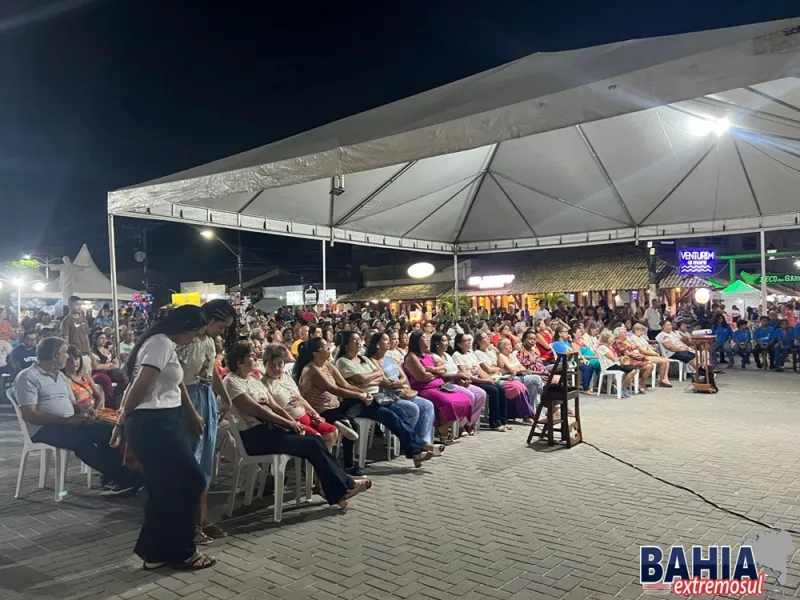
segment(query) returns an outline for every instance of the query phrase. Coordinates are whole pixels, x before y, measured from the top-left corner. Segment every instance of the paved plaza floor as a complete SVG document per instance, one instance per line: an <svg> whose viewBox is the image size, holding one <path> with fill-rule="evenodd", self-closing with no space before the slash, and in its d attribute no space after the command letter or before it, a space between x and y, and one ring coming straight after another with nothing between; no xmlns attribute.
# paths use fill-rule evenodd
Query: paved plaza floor
<svg viewBox="0 0 800 600"><path fill-rule="evenodd" d="M37 461L31 461L22 499L13 498L21 441L17 422L8 404L0 408L0 599L214 600L270 598L330 600L441 599L636 598L643 594L638 579L639 544L740 544L767 530L714 508L695 497L610 458L583 444L569 451L526 447L527 427L505 434L486 432L456 443L419 471L402 457L386 463L381 441L376 441L368 471L376 485L344 513L316 501L297 509L287 500L282 523L273 525L270 497L222 522L232 535L209 548L219 561L217 568L196 573L144 572L131 552L140 522L143 498L106 500L87 488L74 459L67 480L68 496L56 505L50 481L44 491L36 488ZM627 400L583 398L582 411L585 440L662 478L693 489L721 505L782 528L800 528L800 374L736 370L719 377L719 395L693 395L681 384ZM795 537L784 594L797 597L800 578L800 539ZM215 512L221 515L230 471L226 467L211 496Z"/></svg>

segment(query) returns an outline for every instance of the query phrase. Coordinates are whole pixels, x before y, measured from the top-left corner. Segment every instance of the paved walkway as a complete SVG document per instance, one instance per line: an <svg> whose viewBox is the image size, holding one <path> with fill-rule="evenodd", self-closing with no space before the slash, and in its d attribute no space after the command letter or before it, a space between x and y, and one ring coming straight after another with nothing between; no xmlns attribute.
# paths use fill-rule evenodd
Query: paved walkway
<svg viewBox="0 0 800 600"><path fill-rule="evenodd" d="M765 530L709 506L696 497L659 482L584 445L569 451L526 448L524 426L507 435L490 432L457 443L423 470L414 470L405 459L374 463L367 469L375 482L374 490L354 501L346 513L319 505L286 508L282 524L272 525L270 499L224 523L233 535L212 547L219 567L199 573L143 572L131 553L141 514L141 499L108 500L87 489L75 463L68 475L68 495L61 504L54 503L51 489L36 490L35 467L24 482L25 498L13 499L21 438L12 411L0 407L0 598L6 600L52 598L189 600L242 598L420 600L442 599L636 598L643 593L638 581L638 546L642 544L743 543ZM727 507L781 527L800 528L800 375L737 370L720 377L720 393L715 396L695 395L678 386L626 400L586 398L582 406L585 438L598 446L657 475L693 489ZM798 596L800 553L792 556L784 594ZM227 481L223 478L213 495L214 510L220 512ZM373 454L378 461L384 453L379 440Z"/></svg>

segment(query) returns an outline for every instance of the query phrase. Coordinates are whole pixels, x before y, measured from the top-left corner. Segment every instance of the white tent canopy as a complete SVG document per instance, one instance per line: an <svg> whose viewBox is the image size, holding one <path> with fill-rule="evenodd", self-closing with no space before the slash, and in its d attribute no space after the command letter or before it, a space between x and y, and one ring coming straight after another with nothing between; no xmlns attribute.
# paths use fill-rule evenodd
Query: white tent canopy
<svg viewBox="0 0 800 600"><path fill-rule="evenodd" d="M64 257L62 265L55 265L50 268L59 271L57 296L65 302L71 296L78 296L84 299L90 299L103 300L112 298L112 288L111 281L100 270L96 265L86 245L84 243L74 260ZM117 284L117 299L130 301L135 290ZM47 294L31 294L29 295L42 297Z"/></svg>
<svg viewBox="0 0 800 600"><path fill-rule="evenodd" d="M451 253L478 252L614 242L795 227L800 220L796 191L800 175L800 80L800 18L731 28L624 42L566 52L535 54L489 71L281 141L158 180L109 193L108 213L373 245ZM344 193L332 195L332 176L344 175Z"/></svg>

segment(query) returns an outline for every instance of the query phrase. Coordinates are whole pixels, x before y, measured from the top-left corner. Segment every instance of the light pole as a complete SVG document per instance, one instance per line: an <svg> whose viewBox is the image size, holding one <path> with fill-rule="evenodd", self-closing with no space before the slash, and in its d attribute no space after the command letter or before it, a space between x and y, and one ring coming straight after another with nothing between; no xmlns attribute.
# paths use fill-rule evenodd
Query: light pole
<svg viewBox="0 0 800 600"><path fill-rule="evenodd" d="M3 282L9 283L17 288L17 318L21 323L22 299L22 291L25 286L32 284L34 290L38 292L44 291L47 283L41 280L36 280L25 282L20 276L12 279L6 279L0 278L0 289L2 289Z"/></svg>
<svg viewBox="0 0 800 600"><path fill-rule="evenodd" d="M49 282L50 268L50 263L55 261L56 259L49 256L42 257L26 254L21 257L25 260L36 260L44 264L45 270L45 279Z"/></svg>
<svg viewBox="0 0 800 600"><path fill-rule="evenodd" d="M243 265L241 253L236 251L222 239L216 235L215 231L208 229L200 231L200 234L204 239L209 240L215 239L218 241L236 257L237 261L237 268L239 293L243 295Z"/></svg>

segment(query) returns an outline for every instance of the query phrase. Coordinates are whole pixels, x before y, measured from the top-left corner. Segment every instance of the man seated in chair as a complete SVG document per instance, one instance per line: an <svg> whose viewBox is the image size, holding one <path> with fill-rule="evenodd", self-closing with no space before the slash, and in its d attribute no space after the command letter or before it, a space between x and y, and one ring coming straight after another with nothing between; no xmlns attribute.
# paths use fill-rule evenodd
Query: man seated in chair
<svg viewBox="0 0 800 600"><path fill-rule="evenodd" d="M84 463L102 474L104 487L102 495L131 495L141 488L141 477L125 467L119 449L109 447L113 426L107 423L94 420L93 408L75 405L75 397L66 375L62 372L67 360L67 343L60 337L47 337L40 341L36 349L38 362L20 372L14 383L15 396L32 441L72 451Z"/></svg>
<svg viewBox="0 0 800 600"><path fill-rule="evenodd" d="M694 371L696 366L695 361L696 355L684 341L679 332L673 330L673 322L670 320L665 320L662 331L658 334L656 338L659 344L663 347L668 358L674 360L678 360L684 363Z"/></svg>

